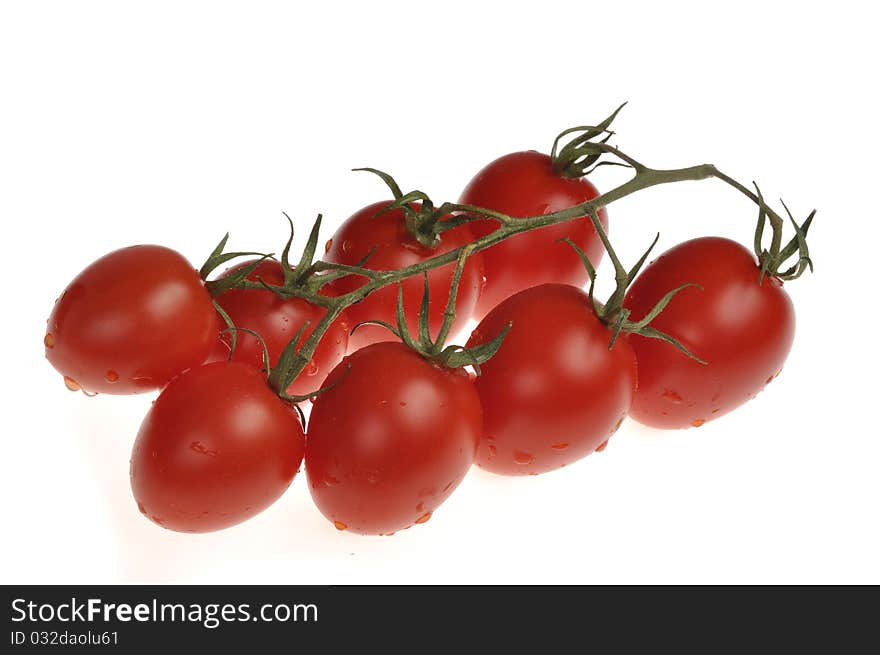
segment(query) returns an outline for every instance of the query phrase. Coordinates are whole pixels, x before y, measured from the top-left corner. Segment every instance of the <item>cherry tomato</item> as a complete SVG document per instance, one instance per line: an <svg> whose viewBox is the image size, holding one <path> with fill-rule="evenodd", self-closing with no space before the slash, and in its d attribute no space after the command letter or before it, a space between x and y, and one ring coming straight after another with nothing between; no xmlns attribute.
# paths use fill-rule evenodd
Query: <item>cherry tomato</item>
<svg viewBox="0 0 880 655"><path fill-rule="evenodd" d="M480 430L481 414L479 400L466 372L437 366L400 343L386 342L370 345L347 357L328 377L326 386L337 385L316 398L310 417L305 459L311 494L321 512L338 528L364 534L388 534L426 520L459 484L473 462Z"/></svg>
<svg viewBox="0 0 880 655"><path fill-rule="evenodd" d="M271 364L275 365L284 348L306 322L310 323L300 337L300 345L306 340L326 313L325 309L314 305L301 298L282 299L267 289L232 289L221 294L215 299L232 320L235 326L253 330L261 336L267 347ZM341 360L345 353L348 341L349 321L344 311L331 325L320 341L309 364L287 389L290 395L302 395L317 390L326 376ZM232 360L247 363L260 370L264 367L262 346L256 337L240 330ZM247 278L253 281L260 279L269 284L282 285L284 279L281 266L277 261L265 260ZM225 332L215 346L209 361L222 361L228 358L232 337ZM228 276L254 262L244 262L224 273Z"/></svg>
<svg viewBox="0 0 880 655"><path fill-rule="evenodd" d="M161 393L144 420L133 447L130 472L132 490L141 512L160 526L181 532L207 532L232 526L256 515L279 498L291 483L301 463L304 450L304 434L298 416L273 393L262 374L247 364L219 362L194 368L175 379Z"/></svg>
<svg viewBox="0 0 880 655"><path fill-rule="evenodd" d="M706 237L687 241L667 251L645 268L630 288L623 305L632 311L631 320L639 319L670 289L689 283L699 284L703 290L692 287L680 291L651 325L677 339L694 354L709 363L704 365L688 357L677 349L659 340L632 335L630 342L638 360L639 386L631 412L633 418L646 425L661 428L697 427L730 411L753 397L780 372L794 339L795 317L793 305L780 280L769 275L759 284L759 269L753 254L737 242L717 237Z"/></svg>
<svg viewBox="0 0 880 655"><path fill-rule="evenodd" d="M64 376L68 389L115 394L132 394L161 388L182 371L205 361L217 338L219 323L211 299L197 273L187 260L174 250L154 245L138 245L114 251L95 261L74 278L57 301L49 318L44 343L47 360Z"/></svg>
<svg viewBox="0 0 880 655"><path fill-rule="evenodd" d="M440 245L434 249L423 246L408 233L402 210L393 210L377 216L378 212L388 205L387 201L367 206L346 220L327 244L325 260L348 265L355 265L376 247L364 267L375 270L392 270L412 265L470 243L475 239L467 225L442 232ZM472 316L481 289L483 272L481 252L470 256L465 266L456 299L456 318L449 337L454 338ZM396 326L397 285L391 285L373 293L364 300L348 309L350 321L355 325L367 320L381 320ZM436 336L440 328L456 265L454 262L428 272L430 298L429 326L432 336ZM423 277L414 275L403 282L405 316L414 336L418 313L423 294ZM349 337L349 353L375 342L395 340L394 335L381 326L362 325ZM332 284L336 292L341 295L360 287L366 282L364 278L352 275L340 279Z"/></svg>
<svg viewBox="0 0 880 655"><path fill-rule="evenodd" d="M521 290L544 283L560 283L582 286L588 281L588 276L580 259L573 249L560 239L569 238L580 247L597 267L604 251L601 242L590 219L585 217L513 236L483 252L486 281L474 315L478 320L504 299ZM551 157L533 150L505 155L487 165L471 181L462 194L459 202L491 209L518 218L548 214L592 200L600 194L592 183L584 178L575 179L563 177L553 171ZM468 224L475 238L481 238L497 229L498 222L487 220ZM604 208L598 211L599 220L607 232L608 224L607 214Z"/></svg>
<svg viewBox="0 0 880 655"><path fill-rule="evenodd" d="M476 462L483 469L506 475L537 474L560 468L600 449L620 425L629 410L636 387L636 360L626 340L619 338L609 351L610 331L597 317L586 293L570 285L547 284L521 291L499 304L480 323L468 342L469 348L488 341L510 324L511 328L497 353L481 367L483 373L473 382L483 407L484 421Z"/></svg>

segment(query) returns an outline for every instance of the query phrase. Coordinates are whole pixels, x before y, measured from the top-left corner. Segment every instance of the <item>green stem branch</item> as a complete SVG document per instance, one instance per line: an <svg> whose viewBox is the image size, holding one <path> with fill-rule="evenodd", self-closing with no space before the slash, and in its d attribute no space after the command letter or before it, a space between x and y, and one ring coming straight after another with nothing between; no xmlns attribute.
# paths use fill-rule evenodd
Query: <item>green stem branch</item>
<svg viewBox="0 0 880 655"><path fill-rule="evenodd" d="M592 147L621 160L633 168L635 174L628 181L590 201L559 211L538 216L515 218L491 210L452 203L441 205L442 212L466 212L497 220L499 224L496 230L466 246L460 247L415 264L396 270L378 271L320 261L313 263L311 277L319 276L325 271L343 272L364 277L364 285L346 294L334 298L319 294L320 283L288 285L277 290L286 297L300 297L325 308L327 312L298 350L287 371L276 371L270 380L277 389L281 382L294 379L308 364L320 340L332 323L346 307L361 301L374 291L457 261L465 248L475 254L517 234L580 218L594 216L599 209L638 191L655 186L685 181L696 181L712 178L719 179L748 197L765 210L774 230L774 237L782 231L783 220L749 189L710 164L667 170L651 169L606 143L593 143Z"/></svg>

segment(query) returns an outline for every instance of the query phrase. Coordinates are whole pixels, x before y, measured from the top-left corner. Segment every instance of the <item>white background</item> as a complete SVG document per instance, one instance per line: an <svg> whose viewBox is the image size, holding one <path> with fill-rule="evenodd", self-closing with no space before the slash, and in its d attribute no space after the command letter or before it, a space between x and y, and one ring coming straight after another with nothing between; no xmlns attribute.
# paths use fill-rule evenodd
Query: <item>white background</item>
<svg viewBox="0 0 880 655"><path fill-rule="evenodd" d="M3 227L2 409L0 578L4 583L119 582L303 583L880 582L878 500L876 288L871 283L878 239L875 160L878 148L875 23L861 2L811 3L479 3L446 0L430 10L417 3L117 3L5 3L0 11L0 223ZM682 432L655 432L628 421L604 453L547 476L506 479L475 470L429 523L385 539L338 533L313 507L302 475L272 508L246 524L220 533L192 536L164 531L142 518L129 495L129 448L151 397L86 397L68 392L43 357L42 336L52 302L73 275L104 252L132 243L167 243L199 264L227 229L234 248L277 249L285 236L282 209L296 218L303 236L317 211L325 212L327 233L356 208L387 196L378 180L348 169L372 165L393 172L405 189L420 187L439 200L454 199L474 172L497 155L521 149L543 149L562 128L602 119L623 100L631 101L617 122L616 144L654 167L675 167L710 161L746 183L757 179L768 198L784 197L799 218L819 208L810 239L817 272L787 286L799 311L797 339L782 376L754 401L718 422ZM633 261L659 229L662 249L694 235L721 234L750 243L755 210L721 182L707 181L649 190L610 206L612 236L623 258ZM623 178L613 170L595 178L603 189Z"/></svg>

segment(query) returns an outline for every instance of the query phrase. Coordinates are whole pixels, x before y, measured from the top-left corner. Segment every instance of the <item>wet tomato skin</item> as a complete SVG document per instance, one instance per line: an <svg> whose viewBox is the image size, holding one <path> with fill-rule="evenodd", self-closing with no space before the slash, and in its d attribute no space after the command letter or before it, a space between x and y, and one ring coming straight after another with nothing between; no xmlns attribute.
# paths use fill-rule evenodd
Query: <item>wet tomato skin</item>
<svg viewBox="0 0 880 655"><path fill-rule="evenodd" d="M704 365L692 360L670 345L654 339L631 335L630 342L638 360L639 386L631 412L634 419L646 425L659 428L697 427L734 409L755 396L780 372L794 339L795 315L793 304L779 279L768 275L759 285L759 270L754 254L737 242L719 237L705 237L687 241L667 251L643 270L628 292L624 305L631 310L633 320L640 318L669 290L686 283L699 284L703 289L687 288L677 294L652 325L678 339L692 352L709 363Z"/></svg>
<svg viewBox="0 0 880 655"><path fill-rule="evenodd" d="M364 266L373 270L392 270L409 266L473 242L474 237L467 225L442 232L440 245L433 249L423 246L407 232L402 210L389 211L377 216L378 212L388 205L388 201L370 205L355 213L342 224L327 244L325 261L350 265L356 264L376 247ZM482 285L483 269L481 252L469 257L463 272L456 303L456 318L450 333L450 342L472 316ZM364 300L348 308L350 322L353 326L367 320L381 320L396 326L397 285L391 285L373 292ZM429 327L434 338L439 331L455 268L455 262L428 272L430 295ZM403 281L404 305L407 322L415 336L419 308L423 294L423 277L417 274ZM363 324L349 338L349 352L380 341L393 341L397 338L383 327ZM353 291L364 284L364 278L352 275L331 283L335 292L340 295Z"/></svg>
<svg viewBox="0 0 880 655"><path fill-rule="evenodd" d="M521 290L544 283L561 283L582 286L587 282L587 274L576 252L560 239L568 238L581 247L597 267L604 252L601 242L589 217L534 230L511 237L483 252L486 281L474 316L479 320L504 299ZM595 186L586 178L572 179L554 173L550 156L534 151L526 151L505 155L488 164L470 182L461 195L460 202L491 209L519 218L553 213L591 200L600 194ZM469 225L474 236L480 238L496 230L499 225L496 221L476 221ZM598 213L600 222L607 231L608 227L607 213L603 207Z"/></svg>
<svg viewBox="0 0 880 655"><path fill-rule="evenodd" d="M216 340L219 324L209 295L193 266L176 251L158 245L138 245L111 252L92 263L74 278L56 302L48 321L44 341L47 360L67 379L70 388L80 387L87 391L114 394L133 394L161 388L182 371L204 362Z"/></svg>
<svg viewBox="0 0 880 655"><path fill-rule="evenodd" d="M270 362L274 366L285 347L305 322L309 324L300 338L300 344L306 340L327 312L324 308L316 306L301 298L282 299L271 291L262 289L231 289L217 296L216 301L230 317L236 327L248 328L258 333L267 346ZM290 395L303 395L317 390L326 376L341 360L346 351L350 326L344 310L332 323L320 341L310 362L287 389ZM232 360L247 363L259 370L264 367L262 346L256 336L239 330ZM261 263L247 278L252 281L260 279L271 285L283 285L283 273L279 262L268 260ZM226 332L217 341L208 361L224 361L230 356L231 336ZM244 262L225 272L223 276L228 276L253 262Z"/></svg>
<svg viewBox="0 0 880 655"><path fill-rule="evenodd" d="M267 385L265 376L247 364L219 362L191 369L174 380L163 390L144 419L133 448L130 470L132 492L141 512L163 528L183 532L207 532L230 527L256 515L277 500L289 486L300 466L304 451L304 432L295 410L280 401Z"/></svg>
<svg viewBox="0 0 880 655"><path fill-rule="evenodd" d="M310 417L305 460L311 494L321 512L338 528L364 534L388 534L427 520L459 484L473 463L482 417L479 400L465 370L450 370L433 364L400 343L382 342L365 347L348 356L329 376L326 385L339 384L316 398Z"/></svg>
<svg viewBox="0 0 880 655"><path fill-rule="evenodd" d="M620 338L609 351L610 333L597 317L585 292L569 285L547 284L521 291L501 303L486 316L471 336L468 347L484 343L500 332L510 322L512 326L496 355L482 366L482 374L474 381L484 412L483 430L476 460L480 467L499 474L516 475L544 473L565 466L603 447L604 443L618 428L629 410L636 388L636 360L625 338Z"/></svg>

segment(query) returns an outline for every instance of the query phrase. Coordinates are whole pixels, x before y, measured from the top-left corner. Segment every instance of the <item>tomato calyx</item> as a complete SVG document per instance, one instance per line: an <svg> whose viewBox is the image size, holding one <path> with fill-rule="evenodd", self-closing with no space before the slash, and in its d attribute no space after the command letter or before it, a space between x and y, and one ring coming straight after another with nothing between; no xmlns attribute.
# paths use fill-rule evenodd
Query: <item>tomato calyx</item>
<svg viewBox="0 0 880 655"><path fill-rule="evenodd" d="M637 321L630 320L630 310L626 309L623 304L627 289L636 277L659 239L659 233L637 262L628 271L622 264L611 244L595 212L590 214L591 219L615 269L616 287L608 301L603 304L596 301L594 295L596 271L588 257L579 246L569 239L563 240L576 251L588 273L590 283L588 295L596 316L610 329L611 335L608 348L612 349L621 332L635 334L664 341L675 347L689 357L702 364L708 363L695 355L683 344L672 336L649 325L666 307L676 294L685 288L692 287L703 289L698 284L686 283L667 292L644 317Z"/></svg>
<svg viewBox="0 0 880 655"><path fill-rule="evenodd" d="M596 144L606 144L615 133L609 129L612 122L627 103L625 101L607 118L594 126L578 126L569 128L560 133L554 140L551 150L551 157L553 170L556 174L569 178L581 178L591 173L600 166L609 165L632 167L629 163L621 162L599 161L599 157L607 151ZM564 139L572 134L578 134L567 142L560 146ZM602 137L597 141L593 140Z"/></svg>
<svg viewBox="0 0 880 655"><path fill-rule="evenodd" d="M239 288L244 280L259 267L262 262L273 257L272 253L263 253L252 251L244 251L224 252L230 234L227 232L214 249L199 270L199 275L212 298L213 298L232 288ZM221 265L237 258L246 256L255 256L259 257L247 266L227 277L214 280L208 280L209 276Z"/></svg>
<svg viewBox="0 0 880 655"><path fill-rule="evenodd" d="M440 243L440 234L443 230L438 229L440 222L444 215L437 211L433 202L427 194L417 189L404 194L395 179L389 174L377 169L369 167L351 169L357 172L369 172L379 177L386 185L392 193L394 200L377 213L376 217L399 208L403 213L407 232L413 239L426 248L435 249Z"/></svg>
<svg viewBox="0 0 880 655"><path fill-rule="evenodd" d="M455 301L466 260L473 250L472 246L464 247L459 256L441 326L436 339L431 337L429 325L430 292L427 272L423 274L424 288L418 315L418 339L413 338L407 324L403 300L403 287L398 282L398 290L396 310L396 326L380 320L370 320L359 323L351 330L353 334L360 326L369 324L379 325L387 329L400 339L408 347L430 361L449 369L472 366L477 375L481 374L480 366L494 356L503 342L511 326L509 323L497 336L485 343L469 348L458 345L444 345L455 318Z"/></svg>
<svg viewBox="0 0 880 655"><path fill-rule="evenodd" d="M266 254L253 252L223 252L229 236L228 232L223 238L206 261L199 272L211 296L216 297L231 289L261 289L270 291L285 301L293 297L300 297L320 307L328 307L331 299L320 293L324 286L337 278L352 274L350 270L326 270L320 269L321 262L314 262L323 217L320 213L314 222L299 261L295 266L290 263L289 256L295 233L293 222L288 213L282 213L289 225L289 233L287 241L278 260L283 276L282 284L277 285L268 283L260 277L253 281L247 278L267 259L275 259L273 253ZM208 276L220 265L238 257L258 255L259 259L221 278L208 280ZM357 267L348 267L355 272L361 270Z"/></svg>
<svg viewBox="0 0 880 655"><path fill-rule="evenodd" d="M768 208L757 184L754 184L758 200L759 214L754 236L754 251L758 261L760 270L759 285L763 282L764 277L768 275L786 281L797 279L807 270L813 271L813 264L806 239L808 231L817 211L813 209L806 219L799 225L784 201L780 199L796 234L782 247L782 224L775 222L771 222L772 237L769 249L763 247L764 235L768 214ZM779 270L796 254L797 258L793 265L784 270Z"/></svg>

